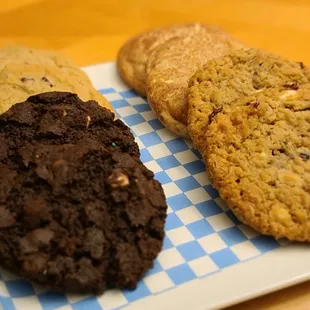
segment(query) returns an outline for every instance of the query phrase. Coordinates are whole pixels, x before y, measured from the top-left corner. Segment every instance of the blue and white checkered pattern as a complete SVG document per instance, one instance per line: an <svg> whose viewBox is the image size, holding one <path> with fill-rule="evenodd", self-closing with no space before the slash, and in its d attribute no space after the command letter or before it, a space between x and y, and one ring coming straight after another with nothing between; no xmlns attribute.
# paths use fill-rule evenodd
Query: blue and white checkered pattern
<svg viewBox="0 0 310 310"><path fill-rule="evenodd" d="M162 293L167 290L172 289L194 279L209 276L229 266L251 259L281 246L281 242L259 234L248 227L240 223L219 197L218 193L210 184L205 172L205 168L200 155L189 142L185 141L166 130L156 117L145 100L132 91L118 92L111 88L100 91L113 105L117 114L132 130L141 150L141 158L145 165L154 172L156 177L163 185L169 207L166 225L166 234L163 249L155 262L154 266L140 282L136 290L132 291L109 291L100 297L67 295L47 291L41 287L26 281L1 269L0 274L0 302L4 310L26 309L37 310L67 309L80 310L90 309L95 310L117 309L143 298Z"/></svg>

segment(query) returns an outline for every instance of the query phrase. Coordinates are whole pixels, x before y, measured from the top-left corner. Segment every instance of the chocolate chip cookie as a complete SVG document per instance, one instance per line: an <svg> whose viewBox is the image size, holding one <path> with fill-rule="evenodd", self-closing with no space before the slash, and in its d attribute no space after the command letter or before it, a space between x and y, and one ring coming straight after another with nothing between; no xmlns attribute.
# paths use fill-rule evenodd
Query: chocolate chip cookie
<svg viewBox="0 0 310 310"><path fill-rule="evenodd" d="M153 175L130 150L136 151L128 129L119 121L113 121L112 113L100 107L94 102L80 102L75 95L64 93L50 93L31 97L25 102L16 105L0 117L0 259L2 264L18 271L22 276L54 289L59 289L74 292L87 292L100 293L109 288L135 288L137 282L152 265L162 246L167 206L162 188Z"/></svg>
<svg viewBox="0 0 310 310"><path fill-rule="evenodd" d="M110 103L100 94L93 88L89 81L84 78L81 72L69 69L65 71L53 66L8 64L0 73L0 113L7 111L11 106L18 102L24 102L29 96L44 92L57 91L61 91L77 93L83 100L95 100L102 106L112 110Z"/></svg>
<svg viewBox="0 0 310 310"><path fill-rule="evenodd" d="M14 103L25 101L28 96L44 92L57 91L67 91L76 93L84 100L95 100L104 107L113 110L109 102L94 88L86 74L81 70L70 60L59 53L52 51L31 49L26 47L13 46L0 49L0 113L7 111Z"/></svg>
<svg viewBox="0 0 310 310"><path fill-rule="evenodd" d="M145 97L147 93L146 78L147 80L146 67L147 61L151 53L157 49L158 47L172 38L183 37L204 31L209 32L224 32L219 28L213 25L193 24L185 24L183 25L174 25L153 29L140 34L127 41L121 48L118 54L117 63L118 70L121 76L127 84L141 95Z"/></svg>
<svg viewBox="0 0 310 310"><path fill-rule="evenodd" d="M193 141L196 147L202 152L205 144L205 136L210 120L215 113L225 105L230 104L241 97L251 95L271 87L292 83L302 84L310 82L310 69L301 62L290 61L279 56L255 49L242 49L231 54L217 59L211 60L200 70L193 76L189 84L188 130Z"/></svg>
<svg viewBox="0 0 310 310"><path fill-rule="evenodd" d="M222 197L238 218L263 234L271 235L277 238L285 237L291 240L304 241L310 241L310 84L305 84L299 87L296 83L285 84L281 87L272 88L238 100L232 105L225 105L212 116L206 135L207 141L203 155L213 182Z"/></svg>

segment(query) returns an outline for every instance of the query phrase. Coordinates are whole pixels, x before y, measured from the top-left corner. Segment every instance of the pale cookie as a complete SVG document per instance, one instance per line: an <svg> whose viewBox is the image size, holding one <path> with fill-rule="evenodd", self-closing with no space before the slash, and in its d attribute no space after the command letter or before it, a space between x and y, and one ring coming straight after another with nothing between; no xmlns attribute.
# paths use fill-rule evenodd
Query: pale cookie
<svg viewBox="0 0 310 310"><path fill-rule="evenodd" d="M189 96L188 129L189 133L196 147L202 152L205 144L205 135L208 125L210 116L224 105L230 104L241 97L251 95L264 89L275 86L290 83L304 84L310 82L310 70L304 64L284 59L282 57L255 49L244 49L235 52L227 56L209 61L205 66L194 75L189 84Z"/></svg>
<svg viewBox="0 0 310 310"><path fill-rule="evenodd" d="M163 124L170 130L180 136L185 138L189 137L187 129L188 99L188 83L193 74L208 61L211 59L225 55L245 46L225 32L208 32L204 30L190 36L172 39L161 46L150 56L147 66L147 73L148 101L151 106Z"/></svg>
<svg viewBox="0 0 310 310"><path fill-rule="evenodd" d="M60 53L54 51L48 50L34 49L29 47L19 46L8 46L0 49L0 70L2 70L6 65L11 64L22 64L26 65L31 64L54 66L65 69L68 68L80 70L76 64L72 61L64 56Z"/></svg>
<svg viewBox="0 0 310 310"><path fill-rule="evenodd" d="M151 52L170 39L177 37L183 37L203 31L207 31L224 32L220 28L211 25L191 24L186 24L182 25L173 25L150 30L140 34L127 41L121 48L118 54L117 63L118 70L121 76L127 84L141 95L145 97L147 93L146 84L146 63Z"/></svg>
<svg viewBox="0 0 310 310"><path fill-rule="evenodd" d="M0 113L5 113L14 103L25 101L30 95L34 95L40 93L54 91L72 92L77 94L83 101L91 100L95 100L102 106L111 110L113 110L109 102L98 92L93 88L90 82L83 78L83 72L81 71L70 69L63 70L55 66L47 66L39 64L28 65L20 64L9 64L4 67L0 73Z"/></svg>
<svg viewBox="0 0 310 310"><path fill-rule="evenodd" d="M242 221L263 234L271 235L277 238L285 237L291 240L304 241L310 241L310 84L305 84L299 87L294 84L269 89L238 100L233 105L226 105L211 117L206 137L208 142L203 155L215 186L234 214Z"/></svg>

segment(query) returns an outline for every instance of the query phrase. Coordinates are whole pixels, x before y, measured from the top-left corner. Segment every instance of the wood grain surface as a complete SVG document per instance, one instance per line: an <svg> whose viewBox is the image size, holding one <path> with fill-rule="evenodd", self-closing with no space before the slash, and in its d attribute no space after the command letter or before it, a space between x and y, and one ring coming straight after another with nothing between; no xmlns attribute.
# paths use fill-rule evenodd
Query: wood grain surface
<svg viewBox="0 0 310 310"><path fill-rule="evenodd" d="M310 65L310 0L156 0L10 0L0 0L0 47L10 44L19 44L31 46L37 48L48 48L58 50L70 57L82 66L102 62L114 60L118 50L125 40L137 33L149 28L170 24L196 21L216 24L222 27L247 44L300 61ZM261 309L274 310L278 309L293 310L310 309L310 282L296 286L231 307L230 310Z"/></svg>

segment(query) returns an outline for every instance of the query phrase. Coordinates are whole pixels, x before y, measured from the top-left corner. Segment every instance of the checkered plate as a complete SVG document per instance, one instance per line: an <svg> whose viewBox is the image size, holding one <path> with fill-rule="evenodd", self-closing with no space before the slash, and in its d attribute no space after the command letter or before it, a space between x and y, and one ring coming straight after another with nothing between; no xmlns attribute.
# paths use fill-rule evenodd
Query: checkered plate
<svg viewBox="0 0 310 310"><path fill-rule="evenodd" d="M4 310L50 310L54 309L71 310L102 310L128 308L133 309L195 309L199 310L219 308L308 279L310 275L310 252L306 245L287 244L259 234L239 222L219 197L217 191L211 186L204 170L204 165L199 154L188 141L184 141L165 129L153 113L145 100L129 89L118 79L114 63L84 68L95 86L113 105L117 114L132 130L141 149L141 159L163 185L169 207L166 225L166 235L163 248L154 265L134 291L110 291L99 297L71 295L50 292L42 288L4 270L0 269L0 302Z"/></svg>

